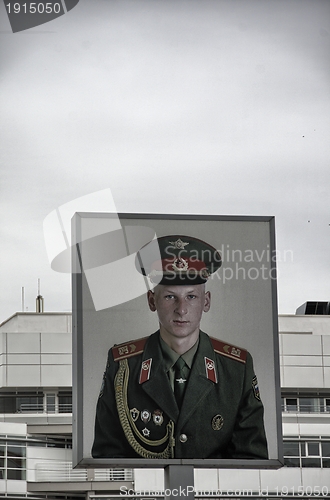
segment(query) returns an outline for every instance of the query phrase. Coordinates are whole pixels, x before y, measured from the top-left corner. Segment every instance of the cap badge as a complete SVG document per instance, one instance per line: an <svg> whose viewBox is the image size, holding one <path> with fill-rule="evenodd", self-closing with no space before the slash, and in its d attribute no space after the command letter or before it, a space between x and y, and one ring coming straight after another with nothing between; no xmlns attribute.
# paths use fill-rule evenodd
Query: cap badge
<svg viewBox="0 0 330 500"><path fill-rule="evenodd" d="M190 244L188 243L190 242L183 242L180 238L174 242L170 242L172 241L168 242L176 248L179 249L184 249L185 246Z"/></svg>
<svg viewBox="0 0 330 500"><path fill-rule="evenodd" d="M151 417L151 414L149 410L143 410L141 413L141 420L145 423L149 422Z"/></svg>
<svg viewBox="0 0 330 500"><path fill-rule="evenodd" d="M224 424L224 418L219 414L218 414L213 417L211 422L212 428L212 429L216 431L221 430Z"/></svg>
<svg viewBox="0 0 330 500"><path fill-rule="evenodd" d="M156 409L153 414L152 416L154 424L159 426L162 425L163 421L163 415L161 410L157 409Z"/></svg>
<svg viewBox="0 0 330 500"><path fill-rule="evenodd" d="M139 412L140 413L138 409L134 408L130 410L131 417L134 423L135 422L136 422L139 416Z"/></svg>
<svg viewBox="0 0 330 500"><path fill-rule="evenodd" d="M181 257L178 257L174 262L172 265L172 268L176 271L186 271L188 268L188 261L187 261Z"/></svg>

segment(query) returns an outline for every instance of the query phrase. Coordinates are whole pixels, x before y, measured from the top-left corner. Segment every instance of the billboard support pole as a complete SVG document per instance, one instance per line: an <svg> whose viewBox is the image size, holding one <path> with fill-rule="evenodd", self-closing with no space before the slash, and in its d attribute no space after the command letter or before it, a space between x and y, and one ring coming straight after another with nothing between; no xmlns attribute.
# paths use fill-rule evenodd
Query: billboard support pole
<svg viewBox="0 0 330 500"><path fill-rule="evenodd" d="M165 500L177 500L179 496L180 498L183 496L188 500L194 500L195 496L194 485L194 465L167 465L164 470Z"/></svg>

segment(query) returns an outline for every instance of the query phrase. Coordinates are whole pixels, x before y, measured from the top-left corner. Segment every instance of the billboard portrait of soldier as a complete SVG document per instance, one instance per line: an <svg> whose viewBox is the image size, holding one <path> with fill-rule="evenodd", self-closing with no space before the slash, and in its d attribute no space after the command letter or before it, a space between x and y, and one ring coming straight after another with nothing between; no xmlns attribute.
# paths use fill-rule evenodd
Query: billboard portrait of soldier
<svg viewBox="0 0 330 500"><path fill-rule="evenodd" d="M152 241L137 253L137 266L155 287L147 292L147 300L150 311L158 313L159 330L148 337L126 342L110 349L96 411L95 434L92 452L93 458L201 458L268 459L268 454L263 419L263 408L251 356L246 350L211 337L200 330L201 316L211 310L211 292L206 289L207 280L221 267L221 255L216 249L204 241L184 235L169 235ZM161 259L155 262L153 248L156 244L159 248Z"/></svg>
<svg viewBox="0 0 330 500"><path fill-rule="evenodd" d="M95 266L95 255L104 253L102 263L106 262L107 253L114 240L114 232L81 243L79 256L83 272L73 281L76 298L76 332L77 356L75 368L77 384L76 460L79 465L135 465L150 463L178 463L182 460L201 466L229 466L233 463L238 467L278 467L280 458L279 382L277 340L276 280L273 217L169 216L142 214L119 214L121 229L116 228L116 237L123 232L127 253L123 259L117 259L121 252L116 253L116 272L112 264ZM103 228L107 214L84 214L78 218L77 225L96 228L98 221ZM93 269L83 270L90 254L94 258ZM141 235L146 227L151 232L143 239Z"/></svg>

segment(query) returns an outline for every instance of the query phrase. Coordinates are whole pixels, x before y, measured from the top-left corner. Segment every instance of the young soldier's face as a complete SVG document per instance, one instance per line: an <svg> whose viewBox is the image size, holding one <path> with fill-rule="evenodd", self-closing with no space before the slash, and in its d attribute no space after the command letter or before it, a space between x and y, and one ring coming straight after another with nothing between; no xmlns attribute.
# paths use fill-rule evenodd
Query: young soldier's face
<svg viewBox="0 0 330 500"><path fill-rule="evenodd" d="M193 335L198 336L202 314L210 309L210 292L205 292L205 284L187 285L182 286L160 285L156 286L154 292L148 291L148 303L151 311L157 311L162 336L166 342L166 336L172 337L183 338Z"/></svg>

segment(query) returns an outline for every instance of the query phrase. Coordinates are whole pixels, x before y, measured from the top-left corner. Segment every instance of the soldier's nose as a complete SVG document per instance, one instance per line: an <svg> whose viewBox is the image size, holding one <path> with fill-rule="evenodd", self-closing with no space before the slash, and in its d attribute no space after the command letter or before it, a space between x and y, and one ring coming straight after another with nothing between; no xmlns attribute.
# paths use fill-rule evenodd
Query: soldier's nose
<svg viewBox="0 0 330 500"><path fill-rule="evenodd" d="M187 306L185 302L183 301L178 301L176 305L175 312L176 312L181 315L186 314L187 310Z"/></svg>

